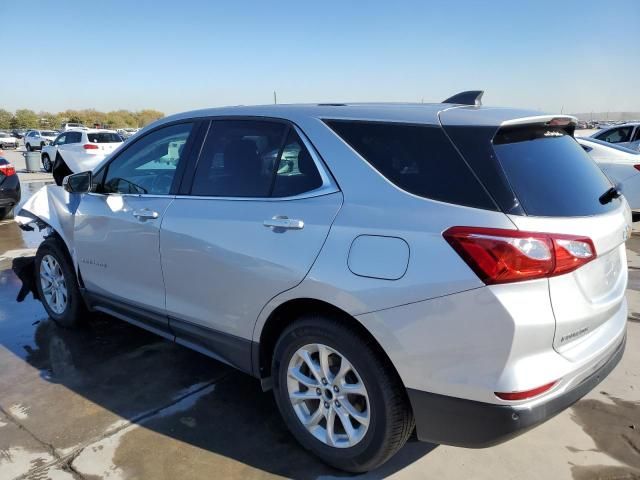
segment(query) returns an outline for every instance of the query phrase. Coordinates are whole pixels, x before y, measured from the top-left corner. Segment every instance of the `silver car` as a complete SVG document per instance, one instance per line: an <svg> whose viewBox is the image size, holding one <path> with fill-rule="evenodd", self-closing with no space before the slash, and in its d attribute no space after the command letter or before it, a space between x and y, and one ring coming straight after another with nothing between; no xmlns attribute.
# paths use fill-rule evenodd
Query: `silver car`
<svg viewBox="0 0 640 480"><path fill-rule="evenodd" d="M26 203L17 220L27 229L36 224L50 232L32 263L16 269L29 291L29 277L49 316L67 328L87 319L87 311L105 312L227 363L258 378L265 390L272 389L283 419L300 443L332 466L356 472L374 469L395 454L415 430L418 440L469 447L483 447L502 442L552 417L594 388L619 362L625 347L627 272L625 246L631 220L628 204L574 139L575 118L478 105L477 99L462 94L438 105L341 104L241 107L203 110L170 116L144 129L93 171L68 176L63 187L47 186Z"/></svg>

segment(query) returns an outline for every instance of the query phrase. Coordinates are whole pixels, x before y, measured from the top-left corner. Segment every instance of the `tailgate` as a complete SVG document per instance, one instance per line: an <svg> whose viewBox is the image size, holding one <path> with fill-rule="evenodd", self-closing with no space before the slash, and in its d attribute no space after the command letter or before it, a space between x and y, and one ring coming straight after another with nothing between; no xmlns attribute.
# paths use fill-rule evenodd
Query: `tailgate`
<svg viewBox="0 0 640 480"><path fill-rule="evenodd" d="M627 269L625 243L630 231L631 214L627 204L623 203L616 211L603 215L580 218L542 218L510 215L509 217L519 229L531 231L541 231L586 236L593 240L597 255L596 259L570 273L549 279L549 294L556 322L554 340L554 347L560 354L566 354L569 349L584 339L624 308L624 298L627 281Z"/></svg>

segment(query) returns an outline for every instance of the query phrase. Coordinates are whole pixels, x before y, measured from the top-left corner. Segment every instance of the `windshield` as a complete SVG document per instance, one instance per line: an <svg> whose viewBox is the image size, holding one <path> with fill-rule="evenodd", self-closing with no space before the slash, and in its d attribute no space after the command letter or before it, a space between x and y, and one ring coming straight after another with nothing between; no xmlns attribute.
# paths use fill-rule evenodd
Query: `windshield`
<svg viewBox="0 0 640 480"><path fill-rule="evenodd" d="M494 150L512 188L527 215L538 216L588 216L600 214L616 209L620 204L620 198L603 205L598 199L612 186L600 169L573 137L567 134L561 129L546 127L530 127L507 128L500 130L493 140Z"/></svg>
<svg viewBox="0 0 640 480"><path fill-rule="evenodd" d="M87 134L89 142L96 143L118 143L123 142L121 138L117 133L107 132L101 132L97 133L91 133Z"/></svg>

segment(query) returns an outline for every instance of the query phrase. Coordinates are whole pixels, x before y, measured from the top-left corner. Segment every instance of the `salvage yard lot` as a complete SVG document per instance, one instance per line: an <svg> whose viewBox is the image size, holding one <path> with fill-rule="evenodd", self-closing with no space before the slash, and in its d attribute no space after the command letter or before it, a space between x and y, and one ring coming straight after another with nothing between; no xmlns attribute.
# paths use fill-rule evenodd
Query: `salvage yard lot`
<svg viewBox="0 0 640 480"><path fill-rule="evenodd" d="M95 478L123 479L144 478L162 479L231 478L333 478L347 475L327 467L303 450L287 432L270 393L262 393L258 382L211 359L112 318L94 313L80 331L63 330L47 319L42 305L31 298L20 304L14 302L20 283L10 270L11 258L30 252L39 242L38 234L21 232L13 221L0 224L0 454L0 478L50 478L54 479ZM613 373L584 400L545 424L505 444L490 449L472 450L411 442L382 469L368 474L366 478L640 478L640 467L640 277L640 237L634 235L628 244L630 270L628 340L626 355Z"/></svg>

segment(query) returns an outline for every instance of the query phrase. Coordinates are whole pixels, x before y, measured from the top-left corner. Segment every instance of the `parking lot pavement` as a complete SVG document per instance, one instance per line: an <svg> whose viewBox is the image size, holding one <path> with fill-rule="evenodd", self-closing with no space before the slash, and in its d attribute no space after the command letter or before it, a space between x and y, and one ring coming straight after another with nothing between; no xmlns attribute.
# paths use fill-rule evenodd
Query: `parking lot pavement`
<svg viewBox="0 0 640 480"><path fill-rule="evenodd" d="M81 478L138 479L264 478L283 477L307 479L349 476L326 467L298 446L282 423L271 394L262 392L256 381L213 360L110 317L91 314L82 330L63 330L47 319L41 304L31 299L19 304L14 301L20 284L10 269L11 258L31 253L39 242L39 233L21 232L13 221L0 224L0 478L77 479ZM622 362L607 379L582 401L543 425L503 445L481 451L411 442L381 470L369 473L366 478L430 479L495 478L541 479L640 478L640 236L633 236L628 245L630 267L628 345Z"/></svg>

